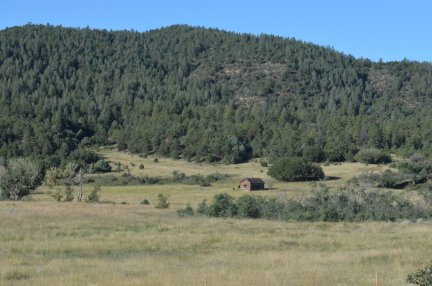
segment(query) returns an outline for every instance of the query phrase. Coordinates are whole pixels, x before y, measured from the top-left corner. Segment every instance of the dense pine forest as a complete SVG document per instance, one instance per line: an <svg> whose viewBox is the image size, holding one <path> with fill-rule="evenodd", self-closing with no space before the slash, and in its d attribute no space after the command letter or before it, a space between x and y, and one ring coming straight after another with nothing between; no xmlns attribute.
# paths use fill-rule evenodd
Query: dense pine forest
<svg viewBox="0 0 432 286"><path fill-rule="evenodd" d="M269 35L256 36L187 26L174 26L146 32L93 30L33 25L0 30L0 157L7 158L21 156L41 158L48 165L57 165L83 147L116 143L119 149L142 154L155 154L198 161L236 163L243 162L255 157L277 158L281 156L302 156L315 162L351 160L360 149L373 147L404 155L420 152L432 155L432 64L406 61L386 63L354 58L324 47Z"/></svg>

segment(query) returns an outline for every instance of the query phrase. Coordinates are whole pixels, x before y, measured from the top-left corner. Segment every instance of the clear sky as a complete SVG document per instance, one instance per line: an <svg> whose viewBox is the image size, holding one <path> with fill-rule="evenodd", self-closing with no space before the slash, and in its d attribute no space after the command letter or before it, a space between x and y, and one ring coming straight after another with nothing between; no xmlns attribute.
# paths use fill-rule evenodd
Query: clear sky
<svg viewBox="0 0 432 286"><path fill-rule="evenodd" d="M144 31L174 24L183 24L219 28L224 30L256 34L265 33L294 38L305 41L332 47L337 50L354 56L386 61L406 59L432 62L432 1L427 0L287 0L240 1L232 0L216 0L212 1L200 0L155 0L151 1L123 0L119 1L107 0L3 0L0 6L0 29L29 23L61 25L67 27L88 27L102 29Z"/></svg>

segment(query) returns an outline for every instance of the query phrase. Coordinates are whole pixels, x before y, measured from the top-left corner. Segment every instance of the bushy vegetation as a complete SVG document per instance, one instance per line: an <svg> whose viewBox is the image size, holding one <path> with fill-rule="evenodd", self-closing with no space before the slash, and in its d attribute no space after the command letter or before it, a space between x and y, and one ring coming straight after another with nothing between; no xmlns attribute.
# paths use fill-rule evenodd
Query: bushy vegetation
<svg viewBox="0 0 432 286"><path fill-rule="evenodd" d="M282 200L275 198L270 198L256 197L248 194L239 197L235 199L227 194L219 194L215 196L211 204L207 204L204 200L197 208L197 213L208 216L217 217L256 218L284 220L305 221L363 221L367 220L386 221L394 221L404 219L410 219L427 218L432 215L432 207L430 197L423 196L424 204L413 204L409 198L387 191L368 191L356 185L332 191L324 185L319 185L312 190L311 196L305 198L297 199Z"/></svg>
<svg viewBox="0 0 432 286"><path fill-rule="evenodd" d="M168 182L169 180L165 178L160 177L142 176L135 176L128 173L123 173L121 176L115 175L97 176L86 179L88 183L93 183L102 185L107 186L112 186L133 185L148 185L163 184Z"/></svg>
<svg viewBox="0 0 432 286"><path fill-rule="evenodd" d="M329 49L289 39L266 35L255 36L224 32L219 30L177 26L141 33L123 31L115 32L33 25L0 30L0 131L0 157L35 156L42 159L45 167L58 166L66 159L96 163L100 159L81 151L89 146L116 142L119 149L141 154L155 154L198 161L237 163L264 156L272 161L283 156L303 156L309 160L335 162L353 159L359 145L406 154L417 152L432 154L432 138L429 124L432 120L430 98L432 91L432 64L406 61L385 63L353 58Z"/></svg>
<svg viewBox="0 0 432 286"><path fill-rule="evenodd" d="M422 286L428 286L432 285L432 264L430 264L425 267L414 272L409 274L407 278L407 282L411 284Z"/></svg>
<svg viewBox="0 0 432 286"><path fill-rule="evenodd" d="M297 157L291 157L287 158L283 158L278 160L273 163L268 172L270 176L279 180L286 181L306 181L323 179L325 175L321 167L312 164L306 161L305 159Z"/></svg>
<svg viewBox="0 0 432 286"><path fill-rule="evenodd" d="M230 176L225 174L213 173L215 174L210 174L206 176L205 176L198 174L187 176L183 178L182 183L192 185L199 185L203 187L207 187L211 186L212 183L224 180Z"/></svg>
<svg viewBox="0 0 432 286"><path fill-rule="evenodd" d="M415 160L407 159L409 160L404 160L396 162L393 166L398 169L402 172L406 174L425 176L432 174L432 162L425 159L418 161L419 160Z"/></svg>
<svg viewBox="0 0 432 286"><path fill-rule="evenodd" d="M199 185L205 187L211 186L212 183L220 181L230 177L225 174L214 173L216 174L210 174L206 176L198 174L188 176L184 173L179 171L174 171L171 178L167 177L151 176L143 175L145 176L135 176L128 173L123 173L122 176L113 175L109 175L93 177L87 179L87 183L94 183L102 185L112 186L129 185L147 185L166 184L179 183L191 185Z"/></svg>
<svg viewBox="0 0 432 286"><path fill-rule="evenodd" d="M111 172L112 168L109 164L108 162L103 159L100 159L90 167L89 172L90 173L104 173Z"/></svg>
<svg viewBox="0 0 432 286"><path fill-rule="evenodd" d="M392 162L390 154L386 153L385 151L374 148L370 148L368 149L363 149L358 152L355 157L357 161L369 164L383 164Z"/></svg>
<svg viewBox="0 0 432 286"><path fill-rule="evenodd" d="M80 148L73 151L68 158L68 161L71 161L76 163L82 167L94 164L99 161L102 160L102 157L94 151L82 148Z"/></svg>
<svg viewBox="0 0 432 286"><path fill-rule="evenodd" d="M19 158L15 159L10 159L3 164L5 165L0 164L0 199L13 200L19 200L28 195L40 185L42 181L41 169L39 163L28 158Z"/></svg>
<svg viewBox="0 0 432 286"><path fill-rule="evenodd" d="M155 208L164 209L170 208L169 207L170 203L168 202L169 196L169 195L158 194L157 198L158 200L157 204L156 204Z"/></svg>
<svg viewBox="0 0 432 286"><path fill-rule="evenodd" d="M409 158L396 161L391 166L394 170L387 169L382 174L372 173L368 173L360 174L357 178L359 182L370 187L392 188L397 189L403 189L410 186L415 187L426 183L432 176L432 164L430 161L426 160L424 156L419 154L415 154Z"/></svg>
<svg viewBox="0 0 432 286"><path fill-rule="evenodd" d="M99 193L101 190L101 186L97 184L93 187L93 189L92 190L87 197L85 201L89 203L95 203L99 202L100 197Z"/></svg>
<svg viewBox="0 0 432 286"><path fill-rule="evenodd" d="M194 211L189 202L184 209L181 209L177 210L177 214L181 217L188 216L193 216L195 212Z"/></svg>

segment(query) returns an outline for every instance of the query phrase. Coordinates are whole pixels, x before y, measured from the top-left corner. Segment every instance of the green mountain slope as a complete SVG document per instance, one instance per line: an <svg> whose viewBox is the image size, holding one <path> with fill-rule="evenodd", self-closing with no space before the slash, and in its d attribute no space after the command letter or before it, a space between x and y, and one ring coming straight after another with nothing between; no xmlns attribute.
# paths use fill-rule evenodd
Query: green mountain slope
<svg viewBox="0 0 432 286"><path fill-rule="evenodd" d="M256 156L304 155L316 161L325 160L337 161L349 159L362 147L378 147L405 154L420 151L432 155L432 65L428 63L408 62L376 63L342 54L330 49L299 41L266 35L256 36L185 26L174 26L142 33L127 31L111 31L28 25L0 31L0 156L36 156L49 158L50 163L58 163L78 147L95 144L118 143L119 148L141 153L156 153L177 158L182 157L194 160L241 162Z"/></svg>

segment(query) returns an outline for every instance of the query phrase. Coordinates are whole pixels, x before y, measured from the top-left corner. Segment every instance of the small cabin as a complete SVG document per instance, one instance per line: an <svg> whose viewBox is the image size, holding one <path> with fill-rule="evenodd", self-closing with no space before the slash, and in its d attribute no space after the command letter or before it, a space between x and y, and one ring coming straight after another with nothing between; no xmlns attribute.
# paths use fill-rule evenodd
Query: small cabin
<svg viewBox="0 0 432 286"><path fill-rule="evenodd" d="M240 182L239 188L242 190L249 191L260 190L264 190L264 182L262 179L258 178L245 178L246 179L242 179Z"/></svg>

